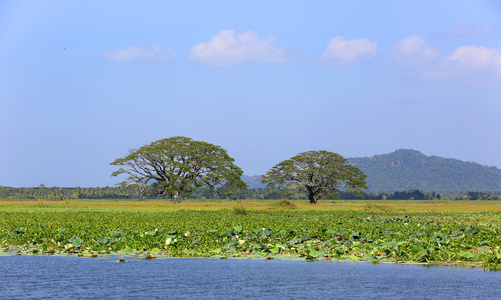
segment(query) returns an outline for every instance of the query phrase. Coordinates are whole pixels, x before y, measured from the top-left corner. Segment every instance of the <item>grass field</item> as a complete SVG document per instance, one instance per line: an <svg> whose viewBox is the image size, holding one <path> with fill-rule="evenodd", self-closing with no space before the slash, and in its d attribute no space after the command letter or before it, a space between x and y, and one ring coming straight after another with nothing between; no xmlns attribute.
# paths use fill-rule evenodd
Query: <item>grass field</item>
<svg viewBox="0 0 501 300"><path fill-rule="evenodd" d="M112 200L81 199L79 200L68 200L64 201L50 200L38 200L34 201L24 200L0 200L0 210L21 208L26 207L50 207L69 208L73 207L88 208L103 208L132 210L136 209L143 210L209 210L232 209L236 206L242 205L247 209L269 209L274 200L244 200L240 201L216 200L185 200L177 205L173 205L167 200L148 200L144 202L136 200ZM320 200L318 204L309 204L307 200L294 200L292 201L296 205L297 209L306 210L319 210L323 211L340 210L357 210L410 211L418 211L422 212L429 211L451 211L490 212L501 211L501 202L495 201L420 200Z"/></svg>
<svg viewBox="0 0 501 300"><path fill-rule="evenodd" d="M299 258L310 260L322 260L329 259L370 261L376 263L383 261L461 264L479 264L490 270L497 270L501 263L501 205L494 201L369 201L324 200L315 206L304 200L292 201L260 201L256 200L236 201L185 201L178 205L173 205L164 200L133 201L113 200L31 201L5 201L0 201L0 247L4 254L31 254L96 256L109 254L122 255L144 255L151 254L162 257L230 257Z"/></svg>

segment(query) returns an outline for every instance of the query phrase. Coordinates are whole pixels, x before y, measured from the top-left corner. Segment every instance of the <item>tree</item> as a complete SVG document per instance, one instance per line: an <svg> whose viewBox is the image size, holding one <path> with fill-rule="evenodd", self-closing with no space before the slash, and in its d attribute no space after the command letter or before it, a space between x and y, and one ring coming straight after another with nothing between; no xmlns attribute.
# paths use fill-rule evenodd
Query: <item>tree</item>
<svg viewBox="0 0 501 300"><path fill-rule="evenodd" d="M336 197L340 188L346 188L348 192L356 194L362 194L362 189L367 189L366 184L366 175L358 168L347 163L347 159L336 153L325 151L308 151L297 155L276 165L263 176L262 182L268 184L268 187L278 186L283 187L298 182L303 186L303 190L307 193L310 203L316 203L320 199L327 196Z"/></svg>
<svg viewBox="0 0 501 300"><path fill-rule="evenodd" d="M233 164L234 159L229 156L226 150L219 146L200 141L195 141L186 137L172 137L153 142L138 149L132 149L125 157L116 159L111 165L122 166L118 171L113 172L112 176L117 176L121 174L128 174L126 182L134 184L150 184L149 189L153 195L170 195L172 203L178 203L178 195L187 195L203 185L207 185L212 190L217 193L230 195L237 189L245 189L247 185L240 179L243 172L240 168Z"/></svg>

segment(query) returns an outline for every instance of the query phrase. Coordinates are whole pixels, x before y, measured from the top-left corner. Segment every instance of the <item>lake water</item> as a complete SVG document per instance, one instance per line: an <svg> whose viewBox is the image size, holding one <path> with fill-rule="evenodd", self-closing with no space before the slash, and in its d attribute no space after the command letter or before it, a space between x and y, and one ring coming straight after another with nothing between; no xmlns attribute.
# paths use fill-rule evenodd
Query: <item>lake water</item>
<svg viewBox="0 0 501 300"><path fill-rule="evenodd" d="M420 265L401 265L336 262L314 262L279 260L235 259L159 259L147 260L135 258L127 258L130 262L118 263L116 258L88 258L49 256L21 256L0 256L0 299L66 299L70 298L83 299L223 299L348 299L352 298L389 299L499 299L501 295L501 272L486 272L480 269L468 269L453 267L427 267Z"/></svg>

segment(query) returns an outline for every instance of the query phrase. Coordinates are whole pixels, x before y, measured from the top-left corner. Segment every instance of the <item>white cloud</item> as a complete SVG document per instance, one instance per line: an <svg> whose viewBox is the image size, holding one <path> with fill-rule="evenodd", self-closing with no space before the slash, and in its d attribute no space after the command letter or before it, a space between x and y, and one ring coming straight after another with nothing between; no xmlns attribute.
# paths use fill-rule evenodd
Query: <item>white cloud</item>
<svg viewBox="0 0 501 300"><path fill-rule="evenodd" d="M172 48L168 46L162 49L161 45L152 45L151 49L147 49L137 46L131 46L123 48L110 51L104 53L103 57L107 60L118 61L125 61L123 62L145 59L151 61L162 61L173 58L176 53Z"/></svg>
<svg viewBox="0 0 501 300"><path fill-rule="evenodd" d="M501 88L501 50L493 48L487 48L483 46L468 45L466 46L459 46L452 54L448 55L434 71L429 73L430 77L444 81L455 81L481 88Z"/></svg>
<svg viewBox="0 0 501 300"><path fill-rule="evenodd" d="M457 48L455 52L445 58L446 60L451 61L456 63L457 67L467 70L492 70L501 72L501 51L497 49L493 48L488 48L481 46L469 45L467 46L461 46Z"/></svg>
<svg viewBox="0 0 501 300"><path fill-rule="evenodd" d="M413 72L416 77L432 81L452 83L464 84L478 88L501 88L501 50L493 48L487 48L483 46L468 45L466 46L460 46L451 54L424 65L415 66L411 69L407 67L407 71Z"/></svg>
<svg viewBox="0 0 501 300"><path fill-rule="evenodd" d="M441 55L439 51L432 47L428 45L426 38L415 35L411 35L395 43L392 48L392 60L400 64L409 65L413 65L425 63L437 58Z"/></svg>
<svg viewBox="0 0 501 300"><path fill-rule="evenodd" d="M194 46L188 56L191 60L201 62L210 65L219 66L235 64L247 62L268 63L283 63L289 60L285 50L271 45L276 39L274 36L269 35L262 39L258 37L257 33L250 31L236 34L234 30L221 30L218 35L213 36L208 42L198 44Z"/></svg>
<svg viewBox="0 0 501 300"><path fill-rule="evenodd" d="M462 46L457 47L452 54L446 55L440 52L428 44L426 38L414 35L411 35L393 44L391 60L396 66L400 67L400 71L402 75L430 81L441 82L465 84L479 88L497 88L501 87L501 51L498 49L472 45Z"/></svg>
<svg viewBox="0 0 501 300"><path fill-rule="evenodd" d="M367 38L347 40L342 36L335 37L328 43L327 48L321 56L321 59L328 64L332 66L339 66L357 62L362 59L370 59L376 56L378 49L378 44L370 41Z"/></svg>

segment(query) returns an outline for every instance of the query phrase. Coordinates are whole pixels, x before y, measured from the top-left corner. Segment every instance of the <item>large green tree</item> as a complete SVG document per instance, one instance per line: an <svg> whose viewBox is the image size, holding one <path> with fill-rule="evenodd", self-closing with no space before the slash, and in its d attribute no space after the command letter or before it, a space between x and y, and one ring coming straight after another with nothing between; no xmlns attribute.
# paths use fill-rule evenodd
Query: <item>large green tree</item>
<svg viewBox="0 0 501 300"><path fill-rule="evenodd" d="M303 191L307 193L310 203L316 203L320 199L327 196L336 197L340 188L346 188L347 191L356 194L362 194L362 189L366 189L366 176L361 170L354 166L348 164L347 159L336 153L325 151L308 151L297 155L276 165L263 176L262 182L267 183L269 187L277 186L282 187L299 182Z"/></svg>
<svg viewBox="0 0 501 300"><path fill-rule="evenodd" d="M157 195L169 195L173 203L178 203L179 195L187 195L203 185L207 185L216 193L229 195L237 189L245 189L247 185L241 180L242 170L233 163L234 159L229 156L226 150L221 147L206 142L196 141L186 137L172 137L153 142L138 149L132 149L125 157L117 159L110 165L121 166L118 171L113 172L112 176L117 176L121 174L127 174L126 183L147 185L150 192Z"/></svg>

